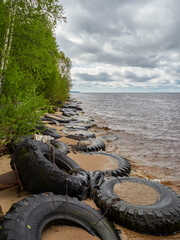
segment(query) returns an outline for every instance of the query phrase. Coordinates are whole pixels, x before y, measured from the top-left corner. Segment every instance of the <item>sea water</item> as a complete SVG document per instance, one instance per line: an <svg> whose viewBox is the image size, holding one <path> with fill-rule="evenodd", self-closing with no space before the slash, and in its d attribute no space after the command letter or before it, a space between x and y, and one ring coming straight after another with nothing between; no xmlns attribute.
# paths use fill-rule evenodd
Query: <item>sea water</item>
<svg viewBox="0 0 180 240"><path fill-rule="evenodd" d="M86 115L94 118L96 122L96 126L92 130L96 132L97 137L100 138L106 142L106 151L120 155L126 158L130 161L134 175L147 178L170 185L175 190L180 194L180 93L75 93L71 96L80 102Z"/></svg>

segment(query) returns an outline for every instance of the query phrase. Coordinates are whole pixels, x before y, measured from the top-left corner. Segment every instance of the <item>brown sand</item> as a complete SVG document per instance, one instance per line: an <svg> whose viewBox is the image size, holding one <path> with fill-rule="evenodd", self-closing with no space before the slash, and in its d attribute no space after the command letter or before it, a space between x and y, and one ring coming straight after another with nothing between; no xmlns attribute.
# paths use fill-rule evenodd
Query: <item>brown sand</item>
<svg viewBox="0 0 180 240"><path fill-rule="evenodd" d="M74 145L78 143L78 140L69 138L67 137L61 137L63 138L59 138L58 140L68 145Z"/></svg>
<svg viewBox="0 0 180 240"><path fill-rule="evenodd" d="M2 207L4 213L6 213L12 205L12 204L17 202L26 197L30 194L26 192L22 192L20 197L19 198L17 193L18 189L18 186L16 186L2 191L0 191L0 204Z"/></svg>
<svg viewBox="0 0 180 240"><path fill-rule="evenodd" d="M114 188L114 192L118 195L119 198L131 204L138 205L147 205L154 204L160 197L159 193L157 192L153 189L147 186L141 184L135 183L131 183L127 182L125 183L121 183L115 184ZM127 191L128 188L128 193Z"/></svg>
<svg viewBox="0 0 180 240"><path fill-rule="evenodd" d="M90 155L92 154L85 154L77 153L75 154L71 152L67 155L80 165L83 169L91 171L100 170L112 170L118 168L119 165L117 161L113 158L109 157L105 155L96 154Z"/></svg>
<svg viewBox="0 0 180 240"><path fill-rule="evenodd" d="M11 155L6 154L6 155L1 156L0 159L0 174L3 174L12 170L10 164L11 159Z"/></svg>
<svg viewBox="0 0 180 240"><path fill-rule="evenodd" d="M60 131L63 129L65 129L65 127L63 126L55 126L51 124L47 123L44 125L50 128L56 128L56 131L62 134L64 133Z"/></svg>
<svg viewBox="0 0 180 240"><path fill-rule="evenodd" d="M50 227L49 228L44 230L42 234L42 240L73 240L71 239L83 240L87 239L88 240L96 240L101 239L96 236L93 237L93 236L83 229L72 226L71 227L67 226L64 226L54 225Z"/></svg>

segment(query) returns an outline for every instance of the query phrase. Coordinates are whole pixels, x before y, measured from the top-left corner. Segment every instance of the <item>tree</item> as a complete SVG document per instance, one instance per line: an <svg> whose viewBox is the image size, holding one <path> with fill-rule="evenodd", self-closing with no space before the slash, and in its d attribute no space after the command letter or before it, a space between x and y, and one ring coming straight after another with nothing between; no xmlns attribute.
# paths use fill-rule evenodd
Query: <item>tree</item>
<svg viewBox="0 0 180 240"><path fill-rule="evenodd" d="M71 78L70 73L71 63L69 58L65 57L64 53L60 51L53 33L57 20L66 20L63 16L63 10L62 5L58 5L58 0L47 0L43 1L39 0L8 0L4 1L0 0L0 15L2 12L2 25L0 25L0 42L1 60L0 95L0 137L4 138L31 133L34 129L37 122L42 114L41 108L44 109L52 103L65 100L68 96L71 85Z"/></svg>
<svg viewBox="0 0 180 240"><path fill-rule="evenodd" d="M2 92L3 83L5 75L5 71L6 71L9 60L10 52L11 49L14 30L14 26L16 27L19 22L19 24L24 23L29 23L31 22L33 18L37 18L39 17L42 21L42 16L46 21L48 20L49 27L54 28L58 20L64 20L65 22L65 18L63 15L63 6L58 4L58 0L9 0L3 1L1 0L1 6L4 5L4 6L7 10L8 17L7 21L5 34L4 38L4 42L1 54L1 60L0 64L1 68L0 83L0 96Z"/></svg>
<svg viewBox="0 0 180 240"><path fill-rule="evenodd" d="M57 69L54 69L50 77L45 83L45 91L47 98L49 98L52 100L50 101L56 102L60 101L63 102L69 96L69 92L71 87L71 76L70 72L71 66L71 62L69 58L65 56L64 52L60 51L59 53L58 60Z"/></svg>

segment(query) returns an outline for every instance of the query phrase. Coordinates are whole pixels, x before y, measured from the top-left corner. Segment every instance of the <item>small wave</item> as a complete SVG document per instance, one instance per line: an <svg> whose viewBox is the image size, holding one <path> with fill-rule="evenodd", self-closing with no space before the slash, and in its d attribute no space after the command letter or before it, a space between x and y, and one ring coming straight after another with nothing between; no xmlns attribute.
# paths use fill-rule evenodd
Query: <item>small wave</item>
<svg viewBox="0 0 180 240"><path fill-rule="evenodd" d="M119 154L133 162L135 168L141 167L146 169L150 172L154 171L158 173L153 179L166 179L166 181L173 179L174 182L179 175L180 174L174 174L178 169L176 159L179 161L180 137L180 112L179 110L180 94L147 94L143 93L131 94L127 93L123 94L110 94L103 93L105 94L77 94L78 100L82 100L82 106L85 111L85 115L95 118L96 125L93 129L99 137L106 142L107 150ZM166 168L163 166L169 164Z"/></svg>

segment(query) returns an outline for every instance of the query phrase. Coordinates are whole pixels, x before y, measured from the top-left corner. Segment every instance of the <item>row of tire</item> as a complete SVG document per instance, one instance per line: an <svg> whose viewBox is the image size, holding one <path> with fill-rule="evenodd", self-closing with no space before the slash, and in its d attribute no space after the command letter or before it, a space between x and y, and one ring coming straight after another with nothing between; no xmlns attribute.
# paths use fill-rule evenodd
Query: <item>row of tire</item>
<svg viewBox="0 0 180 240"><path fill-rule="evenodd" d="M104 154L110 157L114 157L119 164L119 168L109 171L104 171L105 176L115 176L108 179L104 179L104 180L100 187L96 189L94 200L97 206L112 220L121 225L136 231L143 233L157 235L168 235L174 233L180 232L180 196L171 189L161 184L140 178L124 177L129 175L130 171L130 166L129 162L125 159L115 155L103 153L102 152L99 154ZM159 194L160 197L157 199L155 203L148 205L137 205L131 204L121 199L114 193L114 189L115 185L121 183L136 183L144 185L149 187ZM90 143L90 150L84 145L84 149L77 146L75 146L77 150L84 151L91 151L92 142L89 141L95 137L92 132L86 131L88 132L81 132L81 137L88 138L87 145L88 147ZM78 139L79 133L78 129L71 129L63 131L69 137L73 138ZM63 114L67 117L66 110L69 106L69 111L70 111L72 104L75 111L71 112L71 116L76 115L78 110L83 110L78 107L78 105L76 109L76 103L71 103L70 105L66 105ZM105 150L105 145L103 145L102 141L97 140L97 145L102 146L101 150ZM87 120L89 121L89 128L93 125L91 120ZM84 125L84 131L88 129ZM70 126L74 126L71 123Z"/></svg>
<svg viewBox="0 0 180 240"><path fill-rule="evenodd" d="M180 231L180 196L168 187L151 181L138 178L127 177L130 172L130 165L128 161L122 157L102 152L96 152L96 154L102 154L114 158L119 164L119 168L112 170L102 171L98 170L93 172L84 170L76 163L66 155L69 151L69 147L57 140L61 135L51 128L44 127L43 132L55 138L49 144L37 141L29 137L23 137L18 143L14 144L16 150L12 156L11 164L12 168L16 167L22 183L25 189L37 194L27 198L13 205L5 216L0 221L0 239L41 239L41 233L45 225L55 221L61 224L68 224L82 227L93 235L97 235L101 239L120 239L119 233L115 229L112 222L115 222L130 229L143 233L157 235L166 235L175 233ZM94 151L105 150L105 144L101 141L95 138L95 134L86 130L93 126L94 122L92 119L83 118L78 116L78 112L82 110L77 102L72 101L68 104L65 104L61 110L63 115L51 114L46 114L42 120L47 121L51 124L62 125L66 128L63 131L66 136L72 138L79 140L79 144L74 146L75 150L83 152L90 152L94 155ZM133 205L119 198L114 192L114 185L128 182L142 184L152 188L159 193L160 197L154 204L148 205ZM88 206L81 201L91 197L102 212L102 214ZM102 215L105 214L111 221L111 223Z"/></svg>

